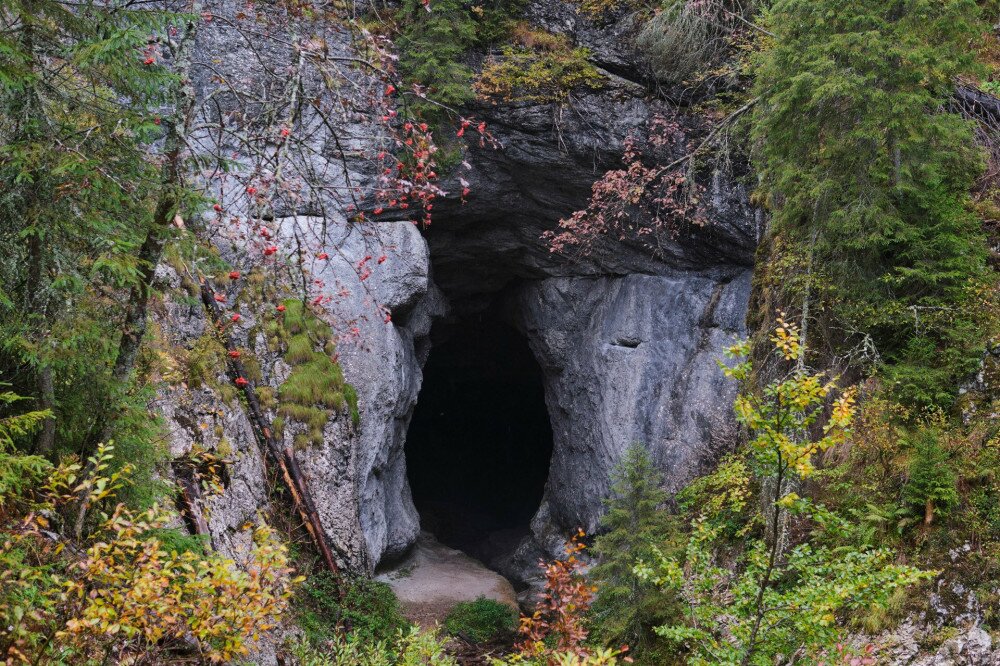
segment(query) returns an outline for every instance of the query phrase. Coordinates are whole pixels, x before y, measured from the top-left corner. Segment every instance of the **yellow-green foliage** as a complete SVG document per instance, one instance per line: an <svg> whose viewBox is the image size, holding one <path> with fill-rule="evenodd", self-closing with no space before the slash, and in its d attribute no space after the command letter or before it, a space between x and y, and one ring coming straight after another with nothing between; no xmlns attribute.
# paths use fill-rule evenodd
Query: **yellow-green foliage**
<svg viewBox="0 0 1000 666"><path fill-rule="evenodd" d="M225 348L218 339L213 336L210 331L206 331L185 354L188 386L192 389L196 389L206 386L218 392L227 403L238 397L235 390L227 381L220 381L220 377L225 371L227 361Z"/></svg>
<svg viewBox="0 0 1000 666"><path fill-rule="evenodd" d="M295 446L318 445L323 442L323 429L332 415L349 407L353 423L358 423L357 397L353 388L345 382L341 368L332 358L334 347L331 328L306 308L300 300L290 299L284 301L285 311L264 326L269 338L284 342L285 350L284 359L293 369L278 391L278 416L272 425L280 437L287 423L296 422L306 427L306 431L295 436Z"/></svg>
<svg viewBox="0 0 1000 666"><path fill-rule="evenodd" d="M564 102L572 90L580 87L599 88L604 84L604 77L587 59L590 52L584 48L573 48L566 37L532 29L524 24L520 24L514 29L513 38L514 44L503 48L501 56L488 58L475 85L476 91L481 97L504 101L523 101L541 103Z"/></svg>
<svg viewBox="0 0 1000 666"><path fill-rule="evenodd" d="M294 586L303 580L292 578L288 550L264 524L253 531L253 545L243 569L199 541L166 526L177 523L177 516L155 505L146 511L131 510L119 503L117 494L131 482L129 466L111 474L112 446L100 445L88 464L89 474L82 474L83 464L74 461L50 468L31 488L7 489L0 497L4 512L0 514L0 657L8 664L95 664L109 661L108 654L128 654L134 663L172 663L175 636L185 636L205 663L233 663L247 655L259 636L279 624L288 608ZM66 537L58 543L45 535L66 512L81 491L89 506L114 508L102 514L85 541Z"/></svg>

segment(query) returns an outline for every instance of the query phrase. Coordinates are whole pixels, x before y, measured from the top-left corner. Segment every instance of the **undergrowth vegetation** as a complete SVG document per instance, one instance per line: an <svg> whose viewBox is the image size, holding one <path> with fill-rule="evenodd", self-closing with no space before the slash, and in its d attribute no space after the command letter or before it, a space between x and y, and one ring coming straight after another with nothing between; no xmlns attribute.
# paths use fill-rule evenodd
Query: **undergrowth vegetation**
<svg viewBox="0 0 1000 666"><path fill-rule="evenodd" d="M296 447L322 444L324 428L335 413L347 411L354 425L359 422L357 395L353 387L344 380L342 369L336 361L336 351L331 327L317 316L299 299L287 299L282 304L282 310L272 314L263 327L271 347L283 349L283 358L291 367L291 372L278 389L278 415L272 424L279 439L289 424L296 424L300 431L293 436Z"/></svg>
<svg viewBox="0 0 1000 666"><path fill-rule="evenodd" d="M263 523L254 530L248 560L241 566L205 548L204 542L168 527L177 517L157 505L143 511L132 510L117 501L116 492L129 483L129 468L111 472L112 447L101 446L85 470L80 464L31 465L33 487L5 487L0 500L0 652L9 663L102 663L110 659L157 663L188 654L209 662L228 662L247 654L259 635L275 626L288 607L293 582L286 548ZM85 540L69 545L57 536L63 522L72 518L78 493L84 493L97 516ZM0 433L29 430L37 414L27 413L0 420ZM0 449L0 470L25 469L25 459Z"/></svg>
<svg viewBox="0 0 1000 666"><path fill-rule="evenodd" d="M552 34L532 28L524 23L518 23L512 34L512 44L504 46L499 54L488 56L475 83L476 92L481 96L496 101L544 103L564 103L572 91L583 88L597 89L603 85L604 77L588 60L589 52L586 48L573 47L565 36Z"/></svg>
<svg viewBox="0 0 1000 666"><path fill-rule="evenodd" d="M387 584L363 578L356 578L345 584L327 572L317 571L310 574L296 594L295 603L299 626L303 629L307 642L314 647L323 647L327 642L338 640L346 628L353 642L374 644L394 641L400 633L408 630L410 625L403 616L398 601Z"/></svg>
<svg viewBox="0 0 1000 666"><path fill-rule="evenodd" d="M449 634L466 638L475 642L485 642L512 634L517 624L517 613L509 605L483 597L470 602L460 602L449 612L444 621L444 628Z"/></svg>

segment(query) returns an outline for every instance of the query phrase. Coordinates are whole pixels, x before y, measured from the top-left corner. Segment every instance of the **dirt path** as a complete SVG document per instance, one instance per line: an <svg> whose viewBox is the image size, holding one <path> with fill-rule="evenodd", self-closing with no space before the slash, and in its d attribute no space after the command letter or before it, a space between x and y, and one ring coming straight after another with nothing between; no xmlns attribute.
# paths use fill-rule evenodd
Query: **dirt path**
<svg viewBox="0 0 1000 666"><path fill-rule="evenodd" d="M388 583L399 599L405 615L413 622L425 627L433 627L435 623L441 623L453 607L461 601L471 601L482 596L507 604L517 609L516 594L510 583L500 575L486 568L483 564L459 551L440 544L430 533L421 533L416 544L408 557L390 569L380 573L376 579Z"/></svg>

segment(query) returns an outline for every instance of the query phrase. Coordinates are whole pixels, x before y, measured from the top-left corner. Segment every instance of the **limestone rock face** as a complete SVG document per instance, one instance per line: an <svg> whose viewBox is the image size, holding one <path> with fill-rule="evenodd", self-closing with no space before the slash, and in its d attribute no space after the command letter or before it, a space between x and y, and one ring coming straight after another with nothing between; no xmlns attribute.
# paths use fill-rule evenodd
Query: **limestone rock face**
<svg viewBox="0 0 1000 666"><path fill-rule="evenodd" d="M597 528L610 472L628 445L639 440L649 446L671 489L677 489L731 444L734 428L730 405L734 390L715 365L724 347L743 334L753 254L762 227L739 174L719 169L709 175L710 223L679 229L653 252L642 242L603 238L588 256L572 261L553 254L541 234L586 204L592 183L619 162L626 136L646 137L652 117L666 109L648 96L628 45L628 18L596 26L565 2L536 0L527 9L527 19L592 50L594 62L607 73L606 86L573 93L566 104L482 104L468 112L486 120L500 148L469 146L465 166L445 181L432 228L421 231L397 210L361 227L317 206L280 206L268 223L281 234L281 256L293 256L297 241L330 248L329 260L308 262L309 277L337 289L322 314L338 336L337 351L346 379L358 393L360 423L340 413L325 426L322 444L295 451L327 533L344 565L370 574L379 563L400 557L416 542L420 526L406 477L405 434L422 385L421 367L433 348L432 325L457 321L470 313L496 308L525 335L544 375L545 397L555 439L550 476L529 536L509 559L494 564L520 581L531 577L538 556L556 554L566 531ZM228 485L220 496L206 500L213 543L234 555L249 545L247 527L260 512L288 510L271 503L261 452L238 401L227 402L212 387L177 386L161 391L155 406L166 419L175 457L194 447L225 451L231 460ZM255 91L255 59L224 21L214 21L199 33L198 58L218 66L197 76L198 95L212 97L221 113L241 102L229 90ZM364 191L373 187L372 175L353 155L372 147L360 138L341 146L326 128L315 126L310 139L316 173L330 173L332 191L348 182ZM260 387L276 390L291 371L260 334L261 306L247 299L233 336L261 359ZM173 344L190 350L208 326L201 308L178 296L166 298L155 319ZM261 261L251 238L222 232L214 241L223 258L247 273ZM325 36L331 56L352 56L349 34L330 28ZM366 281L359 278L358 261L385 254L386 258ZM374 136L346 114L341 128L345 136ZM205 9L223 14L238 10L229 0L211 0ZM279 50L263 54L275 67L292 56ZM456 195L460 176L473 191L463 204ZM236 199L221 201L227 213L243 214ZM166 282L180 280L173 268L160 267ZM354 69L358 91L372 84ZM230 303L238 300L244 287L232 284ZM346 171L330 167L343 158Z"/></svg>
<svg viewBox="0 0 1000 666"><path fill-rule="evenodd" d="M554 449L542 512L551 523L564 529L575 524L591 534L597 529L612 470L629 444L639 442L648 445L656 463L664 470L671 491L675 491L718 452L736 443L731 407L736 388L724 378L717 365L722 349L744 334L743 320L749 293L749 270L730 274L631 275L593 278L551 278L528 284L516 294L520 326L528 338L545 374L546 399L553 427Z"/></svg>

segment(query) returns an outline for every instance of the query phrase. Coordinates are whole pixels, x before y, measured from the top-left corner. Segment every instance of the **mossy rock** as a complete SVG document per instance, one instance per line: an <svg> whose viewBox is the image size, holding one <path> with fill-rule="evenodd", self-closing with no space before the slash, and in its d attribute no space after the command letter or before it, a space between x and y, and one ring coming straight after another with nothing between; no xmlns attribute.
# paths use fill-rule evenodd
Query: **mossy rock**
<svg viewBox="0 0 1000 666"><path fill-rule="evenodd" d="M283 302L284 310L265 324L265 333L269 339L284 342L284 359L291 367L291 373L278 389L278 416L273 423L275 432L280 438L289 423L297 423L305 426L305 431L296 433L294 440L296 447L322 444L324 427L335 413L349 409L354 426L359 422L356 391L344 380L342 369L334 360L335 348L332 329L305 306L301 300L288 299Z"/></svg>

